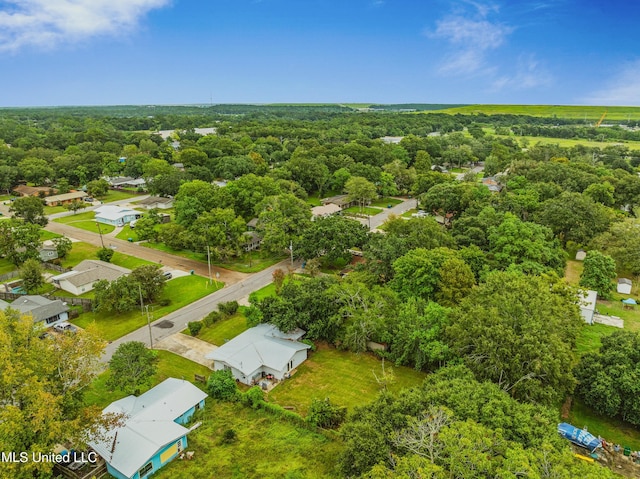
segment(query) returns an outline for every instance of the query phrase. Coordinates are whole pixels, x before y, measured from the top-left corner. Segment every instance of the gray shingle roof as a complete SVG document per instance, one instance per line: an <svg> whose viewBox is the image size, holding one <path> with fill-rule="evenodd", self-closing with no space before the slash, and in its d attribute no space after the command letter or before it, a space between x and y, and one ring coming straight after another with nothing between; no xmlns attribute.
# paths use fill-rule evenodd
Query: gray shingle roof
<svg viewBox="0 0 640 479"><path fill-rule="evenodd" d="M60 300L50 300L41 296L29 295L25 295L13 301L10 307L24 314L30 314L33 318L35 322L42 321L46 319L68 311L70 309Z"/></svg>

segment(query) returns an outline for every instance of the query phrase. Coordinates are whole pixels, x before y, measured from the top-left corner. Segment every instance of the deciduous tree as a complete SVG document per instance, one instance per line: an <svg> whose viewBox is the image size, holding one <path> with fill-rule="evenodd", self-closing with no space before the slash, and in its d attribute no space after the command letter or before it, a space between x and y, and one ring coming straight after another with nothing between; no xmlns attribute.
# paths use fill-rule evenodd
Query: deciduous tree
<svg viewBox="0 0 640 479"><path fill-rule="evenodd" d="M109 378L107 382L107 386L112 389L117 389L127 394L139 395L142 387L149 382L156 372L158 359L155 351L148 349L144 343L136 341L129 341L119 345L109 362Z"/></svg>

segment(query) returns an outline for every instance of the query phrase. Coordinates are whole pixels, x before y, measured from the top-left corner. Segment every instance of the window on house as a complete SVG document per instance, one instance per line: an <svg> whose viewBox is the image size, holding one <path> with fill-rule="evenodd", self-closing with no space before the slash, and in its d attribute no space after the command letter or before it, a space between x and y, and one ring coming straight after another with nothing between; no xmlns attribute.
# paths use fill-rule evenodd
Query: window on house
<svg viewBox="0 0 640 479"><path fill-rule="evenodd" d="M139 475L141 478L146 476L146 475L153 470L153 466L151 462L148 462L144 467L139 470Z"/></svg>

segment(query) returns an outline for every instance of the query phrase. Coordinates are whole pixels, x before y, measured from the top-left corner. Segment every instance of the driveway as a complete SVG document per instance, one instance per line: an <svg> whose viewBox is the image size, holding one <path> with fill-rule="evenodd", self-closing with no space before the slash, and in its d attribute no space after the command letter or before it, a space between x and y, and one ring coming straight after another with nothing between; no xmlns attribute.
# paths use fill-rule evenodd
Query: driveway
<svg viewBox="0 0 640 479"><path fill-rule="evenodd" d="M391 214L399 216L406 212L416 207L417 199L396 198L403 201L391 208L386 208L381 212L373 216L366 218L358 218L356 219L372 231L376 229L386 221Z"/></svg>
<svg viewBox="0 0 640 479"><path fill-rule="evenodd" d="M175 333L154 344L154 349L166 350L207 367L213 370L213 360L206 359L206 355L218 347L205 341L180 333Z"/></svg>

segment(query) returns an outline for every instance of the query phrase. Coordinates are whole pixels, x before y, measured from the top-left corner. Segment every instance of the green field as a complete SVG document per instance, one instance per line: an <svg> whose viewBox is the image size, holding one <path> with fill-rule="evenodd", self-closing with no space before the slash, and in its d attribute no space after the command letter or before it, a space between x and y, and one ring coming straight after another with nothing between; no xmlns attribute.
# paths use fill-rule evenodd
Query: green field
<svg viewBox="0 0 640 479"><path fill-rule="evenodd" d="M8 273L13 271L17 269L17 266L16 266L6 258L0 258L0 275Z"/></svg>
<svg viewBox="0 0 640 479"><path fill-rule="evenodd" d="M394 206L399 204L403 201L395 198L385 197L374 201L371 204L371 206L383 208L387 208L388 206L389 205Z"/></svg>
<svg viewBox="0 0 640 479"><path fill-rule="evenodd" d="M494 115L499 114L522 115L545 117L553 117L573 119L585 119L592 122L599 120L603 113L607 112L606 120L640 120L640 107L625 107L615 106L611 107L601 106L538 105L470 105L468 106L432 111L436 113L459 114L469 115L478 114Z"/></svg>
<svg viewBox="0 0 640 479"><path fill-rule="evenodd" d="M92 210L87 212L81 213L74 215L54 219L53 221L96 233L100 233L104 235L113 232L115 228L114 226L105 224L98 224L95 220L95 214Z"/></svg>
<svg viewBox="0 0 640 479"><path fill-rule="evenodd" d="M82 242L74 242L71 250L62 261L62 267L70 268L87 259L98 259L97 252L100 248L90 244ZM153 264L157 264L134 256L127 255L116 251L112 258L111 263L125 268L134 269L139 266Z"/></svg>
<svg viewBox="0 0 640 479"><path fill-rule="evenodd" d="M157 349L158 365L157 373L153 377L148 385L142 387L140 392L143 393L152 387L170 377L181 379L185 379L193 382L195 374L202 375L208 377L211 371L206 367L170 352ZM112 402L125 396L125 394L119 391L112 391L107 388L106 383L110 375L109 370L97 376L91 385L87 389L84 396L85 405L95 405L103 408ZM204 386L200 383L193 383L200 387Z"/></svg>
<svg viewBox="0 0 640 479"><path fill-rule="evenodd" d="M624 422L599 415L583 404L579 400L574 398L569 418L569 422L575 426L581 428L587 426L589 432L597 436L601 436L609 442L617 443L621 445L629 446L636 450L640 450L640 431L632 426Z"/></svg>
<svg viewBox="0 0 640 479"><path fill-rule="evenodd" d="M208 327L204 326L197 337L197 338L221 347L226 341L227 341L233 338L248 329L247 321L244 315L239 313L224 320L219 321ZM188 330L184 332L188 335Z"/></svg>
<svg viewBox="0 0 640 479"><path fill-rule="evenodd" d="M383 211L381 208L369 207L360 208L359 206L354 206L343 210L344 213L349 214L362 214L370 216L375 216Z"/></svg>
<svg viewBox="0 0 640 479"><path fill-rule="evenodd" d="M106 196L99 198L102 203L107 203L125 200L139 196L141 196L137 194L129 191L123 190L109 190Z"/></svg>
<svg viewBox="0 0 640 479"><path fill-rule="evenodd" d="M224 283L218 282L217 287L209 284L206 278L195 275L189 275L167 281L164 292L159 299L170 299L170 304L166 306L153 305L149 309L152 321L181 308L223 287ZM78 326L85 328L94 321L98 331L105 340L112 341L121 337L147 324L147 316L138 309L126 313L118 314L102 312L89 312L83 314L72 322Z"/></svg>
<svg viewBox="0 0 640 479"><path fill-rule="evenodd" d="M192 461L175 460L153 475L154 479L188 478L193 479L324 479L338 477L334 470L337 457L341 448L339 441L327 439L324 435L299 427L275 417L261 410L255 410L238 403L215 402L209 399L203 413L197 418L203 424L188 436L188 450L196 452ZM231 444L222 444L221 437L227 429L233 429L238 436Z"/></svg>
<svg viewBox="0 0 640 479"><path fill-rule="evenodd" d="M126 241L130 238L135 242L139 241L139 239L136 233L135 229L131 229L129 225L127 223L122 229L116 236L116 238Z"/></svg>
<svg viewBox="0 0 640 479"><path fill-rule="evenodd" d="M219 267L230 270L245 273L252 273L261 271L281 261L287 257L286 255L275 255L258 250L256 251L245 253L238 257L225 261L212 261L212 264Z"/></svg>
<svg viewBox="0 0 640 479"><path fill-rule="evenodd" d="M298 414L305 415L312 399L323 399L328 397L337 405L346 406L350 409L373 400L381 390L374 374L380 377L382 373L381 369L382 361L370 353L359 354L338 350L333 347L320 343L317 351L309 354L309 358L299 366L290 380L286 380L274 388L268 395L269 400L284 406L292 406ZM394 393L401 389L421 384L427 374L405 367L396 367L387 362L385 366L386 371L393 370L395 377L389 388Z"/></svg>

